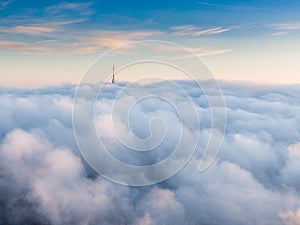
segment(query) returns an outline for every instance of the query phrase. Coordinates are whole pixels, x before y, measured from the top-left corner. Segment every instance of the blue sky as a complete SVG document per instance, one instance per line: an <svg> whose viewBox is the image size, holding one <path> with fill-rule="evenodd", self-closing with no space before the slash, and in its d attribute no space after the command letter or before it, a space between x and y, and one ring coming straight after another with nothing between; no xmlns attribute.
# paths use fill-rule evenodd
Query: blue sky
<svg viewBox="0 0 300 225"><path fill-rule="evenodd" d="M289 83L300 82L298 74L300 70L297 61L300 55L300 26L299 1L194 1L75 1L39 1L5 0L0 2L0 51L1 83L5 85L27 85L31 86L69 82L74 83L78 82L85 69L97 56L110 49L119 45L133 41L149 39L168 40L187 47L203 58L218 79L247 80L258 82L271 82Z"/></svg>

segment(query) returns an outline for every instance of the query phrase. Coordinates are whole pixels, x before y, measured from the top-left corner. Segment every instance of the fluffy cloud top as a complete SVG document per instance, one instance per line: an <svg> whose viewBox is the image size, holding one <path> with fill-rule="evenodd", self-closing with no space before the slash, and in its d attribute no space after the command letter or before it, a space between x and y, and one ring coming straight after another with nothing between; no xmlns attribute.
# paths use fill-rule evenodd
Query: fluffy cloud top
<svg viewBox="0 0 300 225"><path fill-rule="evenodd" d="M0 115L1 119L0 134L0 224L163 224L279 224L296 225L300 224L299 212L300 208L300 104L298 98L300 94L300 86L260 86L244 83L221 83L226 103L227 117L227 130L221 151L215 163L205 172L199 174L198 169L203 147L202 142L187 166L172 178L160 184L137 188L118 185L97 176L81 157L75 142L72 127L72 106L75 87L70 85L29 90L27 89L0 88ZM108 131L102 133L107 144L111 144L113 153L121 159L133 163L152 163L168 155L173 146L171 141L177 138L175 128L167 130L169 139L163 146L164 154L152 154L146 159L137 155L122 154L123 149L112 141L113 135L109 130L107 119L109 112L108 108L118 87L109 90L97 107L97 127ZM170 107L157 104L154 100L153 104L140 104L136 109L134 119L140 114L139 123L133 123L134 133L140 138L149 136L146 126L155 113L163 118L171 118L167 124L176 126L176 116ZM210 110L201 91L191 83L182 81L180 84L192 98L201 117L200 140L207 140L209 134ZM160 91L169 92L167 88L159 89L149 85L149 90L159 95ZM145 85L136 87L145 89ZM124 121L118 121L122 127ZM132 92L128 97L135 97ZM177 95L169 95L176 99Z"/></svg>

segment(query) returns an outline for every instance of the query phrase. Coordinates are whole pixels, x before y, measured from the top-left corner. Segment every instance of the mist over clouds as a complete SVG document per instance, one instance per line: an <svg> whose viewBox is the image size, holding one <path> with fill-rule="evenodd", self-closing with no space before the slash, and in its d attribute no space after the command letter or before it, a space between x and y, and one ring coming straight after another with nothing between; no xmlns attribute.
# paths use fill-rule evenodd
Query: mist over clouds
<svg viewBox="0 0 300 225"><path fill-rule="evenodd" d="M209 136L210 110L204 95L193 83L186 81L177 82L191 97L200 115L200 145L187 165L180 172L170 179L160 184L140 188L123 186L108 181L95 173L81 157L74 138L72 126L72 115L73 97L77 87L70 85L30 89L0 87L0 96L0 224L134 224L138 225L157 224L227 224L231 225L276 224L300 225L300 116L300 85L280 86L267 86L238 82L221 82L226 105L227 117L227 129L220 153L215 162L206 172L199 173L198 168L205 144ZM101 132L102 138L116 157L129 163L142 165L157 162L170 154L178 137L177 128L179 121L172 107L153 100L139 104L132 112L132 128L135 135L141 138L149 136L148 122L155 116L162 117L168 128L166 139L158 153L148 153L147 157L140 153L125 154L126 148L115 144L108 120L110 107L116 94L124 84L121 83L106 89L96 107L96 126ZM136 93L130 92L125 97L129 99L142 91L159 95L163 92L179 103L183 99L167 87L160 88L158 84L136 85ZM126 131L126 122L121 120L116 120L119 126L124 129L123 138L128 141L133 141ZM185 128L189 131L193 131L193 125L186 123ZM99 91L94 87L87 85L87 90ZM202 84L209 86L209 81Z"/></svg>

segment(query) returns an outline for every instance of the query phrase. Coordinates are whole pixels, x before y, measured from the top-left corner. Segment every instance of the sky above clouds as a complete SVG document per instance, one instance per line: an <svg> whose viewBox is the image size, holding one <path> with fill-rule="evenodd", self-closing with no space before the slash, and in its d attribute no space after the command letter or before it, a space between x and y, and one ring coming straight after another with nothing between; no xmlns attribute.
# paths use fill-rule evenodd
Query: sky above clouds
<svg viewBox="0 0 300 225"><path fill-rule="evenodd" d="M296 0L289 1L277 0L251 1L200 0L190 1L174 0L156 1L66 1L0 0L0 225L37 224L61 225L76 224L118 224L149 225L163 224L216 225L222 224L235 225L300 225L300 80L299 71L300 41L300 2ZM97 161L104 153L83 154L82 144L89 149L98 150L95 136L115 159L133 166L154 166L174 153L174 148L180 145L181 155L162 169L130 174L117 169L111 161ZM205 151L208 143L218 144L210 133L218 134L219 141L223 139L219 154ZM128 177L139 178L148 185L139 187L120 185ZM183 159L190 159L181 170L169 179L157 180L182 163ZM116 69L116 83L106 82L103 89L99 89L103 77L110 79L113 63ZM208 169L199 174L199 165L204 156L214 160ZM87 157L105 168L111 177L99 175ZM186 49L157 42L143 40L157 40L173 42ZM108 51L112 52L89 68L96 59ZM129 64L142 59L157 59L163 62L151 61ZM199 61L185 50L191 51L205 63ZM191 150L195 150L188 158L184 153ZM126 46L115 51L111 50L122 45ZM142 149L152 150L148 152L134 151ZM129 44L137 41L141 46ZM219 82L212 79L210 71ZM110 182L114 177L119 183ZM96 128L91 131L81 128ZM123 64L130 65L120 69ZM142 82L131 82L138 79Z"/></svg>
<svg viewBox="0 0 300 225"><path fill-rule="evenodd" d="M203 59L218 79L237 80L247 80L266 83L296 83L300 82L298 71L300 71L298 60L300 52L299 41L300 30L299 1L166 1L81 1L77 2L65 1L45 1L39 2L33 1L9 0L0 2L0 48L1 84L6 85L29 86L38 86L50 84L73 83L78 83L85 70L96 57L113 48L126 43L148 39L171 41L188 48Z"/></svg>

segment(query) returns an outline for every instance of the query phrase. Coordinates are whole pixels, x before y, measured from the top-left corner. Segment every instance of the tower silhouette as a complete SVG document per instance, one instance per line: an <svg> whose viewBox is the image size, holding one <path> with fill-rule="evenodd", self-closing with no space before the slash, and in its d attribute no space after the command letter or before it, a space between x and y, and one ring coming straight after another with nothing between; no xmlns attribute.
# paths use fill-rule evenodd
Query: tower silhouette
<svg viewBox="0 0 300 225"><path fill-rule="evenodd" d="M115 83L115 79L114 70L114 63L113 66L113 72L112 83Z"/></svg>

